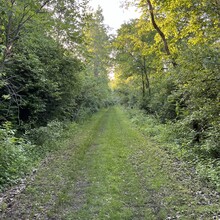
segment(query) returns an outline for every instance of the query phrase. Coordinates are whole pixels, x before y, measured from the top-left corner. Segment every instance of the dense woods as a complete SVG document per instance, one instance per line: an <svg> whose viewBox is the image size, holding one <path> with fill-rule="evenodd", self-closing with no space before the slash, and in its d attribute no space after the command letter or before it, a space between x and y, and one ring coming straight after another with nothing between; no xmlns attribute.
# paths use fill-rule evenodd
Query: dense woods
<svg viewBox="0 0 220 220"><path fill-rule="evenodd" d="M219 99L220 80L219 69L220 62L219 51L219 1L165 1L150 0L146 1L131 1L126 3L137 5L141 13L140 19L133 20L122 25L118 32L117 36L113 43L116 55L115 74L116 79L112 86L120 97L120 103L132 108L137 107L143 109L146 114L153 114L161 123L170 124L174 136L174 140L181 150L189 152L185 156L197 162L199 160L206 161L209 167L216 167L218 170L220 151L220 121L219 114L220 110ZM203 171L209 174L209 170Z"/></svg>
<svg viewBox="0 0 220 220"><path fill-rule="evenodd" d="M194 162L199 164L202 160L209 177L217 184L220 180L219 174L220 140L220 103L219 96L220 82L219 67L220 63L219 50L219 32L220 4L219 0L208 1L188 0L170 1L149 0L145 1L141 0L127 1L126 4L134 4L139 8L141 15L139 19L135 19L123 24L115 36L110 36L104 22L101 8L94 12L88 6L88 1L64 0L1 0L0 5L0 123L0 185L8 184L15 181L22 175L28 171L32 164L53 150L56 140L62 136L62 131L68 128L69 122L82 122L86 117L102 108L114 104L121 104L131 109L138 108L144 112L143 117L150 114L159 123L169 125L173 137L172 141ZM111 90L109 86L108 72L114 67L115 79L111 81ZM114 96L112 99L112 89Z"/></svg>
<svg viewBox="0 0 220 220"><path fill-rule="evenodd" d="M103 16L100 8L96 13L89 10L86 1L77 2L72 0L64 1L28 1L6 0L0 2L0 47L1 51L0 58L0 94L1 98L0 109L0 120L1 124L0 137L0 163L1 169L0 184L6 183L17 178L20 172L24 172L28 166L29 157L36 153L38 145L43 143L51 131L51 139L55 141L56 137L65 125L64 121L76 121L83 120L87 115L97 111L110 103L107 73L107 69L110 63L108 57L110 53L108 39L107 30L103 23ZM42 155L50 149L40 149Z"/></svg>

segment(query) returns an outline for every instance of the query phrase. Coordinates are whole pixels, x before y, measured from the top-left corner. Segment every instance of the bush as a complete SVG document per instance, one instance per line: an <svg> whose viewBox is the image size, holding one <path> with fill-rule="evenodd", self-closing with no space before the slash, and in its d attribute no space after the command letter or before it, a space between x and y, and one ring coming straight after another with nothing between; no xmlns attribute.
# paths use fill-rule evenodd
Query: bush
<svg viewBox="0 0 220 220"><path fill-rule="evenodd" d="M70 136L75 129L77 125L76 123L71 123L55 121L51 121L46 127L41 127L33 129L27 132L26 133L23 138L16 137L16 130L13 130L11 123L7 122L0 129L0 191L6 186L17 182L19 179L32 170L35 165L47 155L47 153L55 151L59 149L62 145L60 144L62 140Z"/></svg>
<svg viewBox="0 0 220 220"><path fill-rule="evenodd" d="M58 147L56 143L62 136L64 132L64 131L67 127L67 125L62 122L58 121L50 121L47 126L44 126L30 130L31 131L26 132L26 137L31 140L31 142L35 144L34 152L31 153L36 156L41 157L47 153L47 152L51 152L57 149Z"/></svg>
<svg viewBox="0 0 220 220"><path fill-rule="evenodd" d="M219 190L220 190L220 162L219 158L215 159L219 152L219 130L220 126L213 123L213 127L205 131L201 131L206 138L202 139L200 144L193 141L198 134L198 131L193 130L192 125L190 128L190 124L197 115L192 115L188 118L187 116L184 120L180 120L174 123L169 121L165 124L161 123L155 116L146 114L144 111L133 109L127 110L132 122L143 132L143 134L161 144L161 146L173 155L178 158L182 160L188 161L191 165L195 167L197 172L201 178L209 182ZM200 121L202 120L200 117Z"/></svg>
<svg viewBox="0 0 220 220"><path fill-rule="evenodd" d="M218 160L213 160L209 159L211 160L198 161L196 167L196 169L198 173L203 179L207 180L207 181L212 183L212 185L217 187L218 191L220 191L220 161Z"/></svg>
<svg viewBox="0 0 220 220"><path fill-rule="evenodd" d="M18 138L15 136L15 132L16 131L11 128L11 124L7 121L0 129L0 190L3 185L11 183L16 182L16 180L27 172L29 171L30 165L32 161L29 156L30 149L34 147L31 143L22 138Z"/></svg>

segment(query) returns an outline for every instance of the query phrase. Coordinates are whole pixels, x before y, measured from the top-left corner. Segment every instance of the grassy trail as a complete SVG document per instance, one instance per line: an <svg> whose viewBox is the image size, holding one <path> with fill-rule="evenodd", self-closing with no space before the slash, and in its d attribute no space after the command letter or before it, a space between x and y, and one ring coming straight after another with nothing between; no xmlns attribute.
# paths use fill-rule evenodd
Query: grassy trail
<svg viewBox="0 0 220 220"><path fill-rule="evenodd" d="M211 219L218 214L219 206L217 199L215 203L210 204L205 200L209 199L201 195L192 193L189 184L181 178L181 171L175 169L174 162L169 157L161 148L134 129L122 110L118 108L110 108L99 113L86 123L73 135L72 139L66 141L63 148L43 167L37 173L35 179L26 189L21 195L18 195L14 202L0 214L0 219L33 219L76 220L80 219L85 220L103 220L107 219L118 220L128 220L191 219ZM197 187L197 182L190 179L190 183Z"/></svg>

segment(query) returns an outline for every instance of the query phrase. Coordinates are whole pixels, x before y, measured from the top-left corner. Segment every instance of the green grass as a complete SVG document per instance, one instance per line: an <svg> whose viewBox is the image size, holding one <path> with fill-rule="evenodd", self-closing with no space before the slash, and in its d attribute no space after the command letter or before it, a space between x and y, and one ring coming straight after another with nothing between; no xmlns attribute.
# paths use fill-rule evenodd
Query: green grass
<svg viewBox="0 0 220 220"><path fill-rule="evenodd" d="M2 215L2 219L31 219L102 220L108 219L115 220L161 220L170 217L181 219L213 219L218 210L219 206L218 201L211 203L206 202L200 204L202 197L198 195L193 194L190 187L190 183L196 187L201 183L193 181L186 182L184 178L186 174L182 175L185 171L176 168L174 162L159 145L142 135L132 124L122 109L115 107L100 112L82 125L79 126L77 132L74 132L73 136L62 143L62 149L53 155L49 163L42 167L37 174L35 180L29 185L24 193L20 195L16 202L9 211Z"/></svg>

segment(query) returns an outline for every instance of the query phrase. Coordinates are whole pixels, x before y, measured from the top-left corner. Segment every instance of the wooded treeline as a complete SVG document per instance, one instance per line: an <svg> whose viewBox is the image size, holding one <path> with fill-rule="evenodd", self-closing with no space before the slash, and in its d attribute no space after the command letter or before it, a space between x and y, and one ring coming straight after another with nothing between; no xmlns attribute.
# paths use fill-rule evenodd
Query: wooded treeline
<svg viewBox="0 0 220 220"><path fill-rule="evenodd" d="M128 3L137 5L141 13L140 19L133 20L123 25L118 31L118 35L114 42L116 50L116 65L115 70L117 79L113 84L113 86L121 98L120 102L131 107L137 106L149 113L155 115L163 123L172 123L176 135L176 139L181 148L194 152L195 158L199 155L204 158L212 158L216 159L216 165L220 155L220 106L219 101L220 77L219 70L220 66L219 47L219 34L220 2L216 0L211 1L205 0L200 1L196 0L181 0L177 1L173 0L148 0L146 1L140 0L127 2Z"/></svg>
<svg viewBox="0 0 220 220"><path fill-rule="evenodd" d="M107 83L106 82L107 78L106 69L108 65L107 61L108 51L107 47L108 37L105 28L102 23L103 19L100 11L94 15L86 13L86 2L77 3L77 1L2 1L1 10L1 94L2 101L0 110L1 112L1 122L9 121L19 125L27 123L33 127L46 124L48 120L59 119L69 119L76 118L80 110L89 108L92 111L97 110L103 103ZM103 39L104 43L97 39L100 35ZM104 86L98 86L100 79ZM98 48L96 44L101 45Z"/></svg>
<svg viewBox="0 0 220 220"><path fill-rule="evenodd" d="M29 159L35 154L45 155L47 148L38 150L33 144L42 145L49 136L54 142L61 132L66 121L78 121L101 108L109 105L111 101L109 97L110 91L108 84L107 71L110 64L109 59L110 50L107 29L103 23L103 18L101 8L94 12L88 8L88 1L64 0L2 0L0 4L0 96L0 121L1 125L0 134L0 185L17 178L20 172L25 172ZM26 137L21 138L25 133Z"/></svg>

